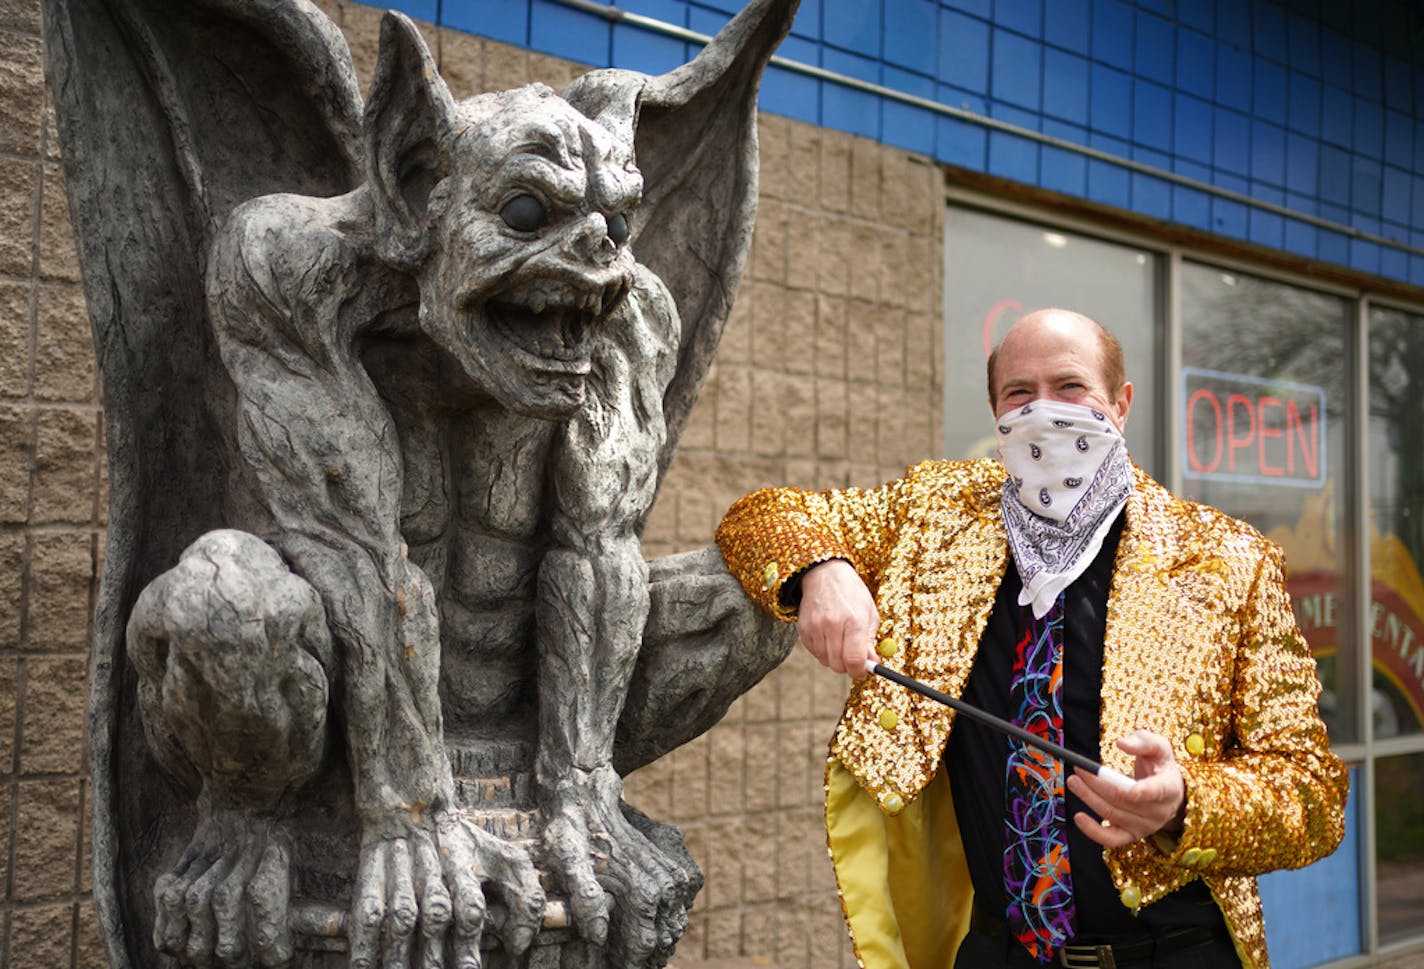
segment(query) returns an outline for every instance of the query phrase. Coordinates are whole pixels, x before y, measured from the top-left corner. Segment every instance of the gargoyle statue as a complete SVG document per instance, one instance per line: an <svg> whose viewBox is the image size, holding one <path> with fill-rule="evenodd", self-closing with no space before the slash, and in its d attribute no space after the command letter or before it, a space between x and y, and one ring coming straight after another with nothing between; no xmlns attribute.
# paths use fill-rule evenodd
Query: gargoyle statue
<svg viewBox="0 0 1424 969"><path fill-rule="evenodd" d="M639 534L718 340L746 257L756 198L755 96L761 71L794 15L795 0L754 0L691 63L659 78L617 69L587 73L559 94L540 84L454 102L412 22L386 14L374 82L363 106L342 37L307 0L53 0L45 6L51 70L74 219L105 387L111 463L111 530L99 609L91 724L95 801L95 891L114 966L216 966L660 966L669 958L701 880L677 833L623 803L621 775L702 732L784 655L789 641L747 603L712 549L645 562Z"/></svg>

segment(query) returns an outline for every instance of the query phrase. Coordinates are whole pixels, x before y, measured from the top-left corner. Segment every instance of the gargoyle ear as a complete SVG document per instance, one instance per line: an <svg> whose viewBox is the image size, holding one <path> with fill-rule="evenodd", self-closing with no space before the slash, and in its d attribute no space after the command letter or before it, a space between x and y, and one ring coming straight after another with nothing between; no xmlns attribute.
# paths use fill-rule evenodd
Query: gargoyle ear
<svg viewBox="0 0 1424 969"><path fill-rule="evenodd" d="M430 242L425 213L431 190L446 173L443 143L454 113L454 103L415 25L403 14L388 11L382 21L378 60L363 120L368 177L375 210L377 239L381 254L394 265L411 267L423 258Z"/></svg>

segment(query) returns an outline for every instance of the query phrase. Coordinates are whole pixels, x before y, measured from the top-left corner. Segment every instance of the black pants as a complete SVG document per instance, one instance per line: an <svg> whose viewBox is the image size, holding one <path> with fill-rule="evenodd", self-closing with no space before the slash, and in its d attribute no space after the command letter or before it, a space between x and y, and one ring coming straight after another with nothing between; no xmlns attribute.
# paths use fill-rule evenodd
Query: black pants
<svg viewBox="0 0 1424 969"><path fill-rule="evenodd" d="M972 928L958 950L953 969L1042 969L1042 965L1032 958L1017 941L1006 935L993 937ZM1210 942L1161 954L1147 960L1118 964L1119 969L1239 969L1241 962L1229 937L1223 934Z"/></svg>

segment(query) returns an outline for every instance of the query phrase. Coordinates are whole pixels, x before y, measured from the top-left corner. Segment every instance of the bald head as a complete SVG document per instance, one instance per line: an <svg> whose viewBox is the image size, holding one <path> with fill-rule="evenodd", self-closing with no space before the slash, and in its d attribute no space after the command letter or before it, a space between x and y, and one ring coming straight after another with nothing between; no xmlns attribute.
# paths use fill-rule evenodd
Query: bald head
<svg viewBox="0 0 1424 969"><path fill-rule="evenodd" d="M1015 322L989 357L987 368L989 402L996 415L1035 399L1047 398L1091 406L1113 416L1120 429L1125 426L1133 386L1125 380L1122 344L1094 319L1069 310L1053 308L1034 311Z"/></svg>

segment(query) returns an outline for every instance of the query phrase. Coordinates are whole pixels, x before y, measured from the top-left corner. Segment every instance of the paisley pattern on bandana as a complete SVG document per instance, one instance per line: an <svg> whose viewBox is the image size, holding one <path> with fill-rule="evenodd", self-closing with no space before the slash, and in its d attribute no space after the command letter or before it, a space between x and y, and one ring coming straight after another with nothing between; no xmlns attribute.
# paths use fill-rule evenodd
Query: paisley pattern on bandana
<svg viewBox="0 0 1424 969"><path fill-rule="evenodd" d="M1072 937L1075 912L1067 837L1063 763L1050 755L1013 738L1005 738L1009 746L1005 787L1005 842L1003 860L1006 901L1005 923L1029 953L1041 963L1051 962L1056 950ZM1062 693L1063 675L1063 593L1040 621L1025 610L1025 632L1018 643L1010 694L1013 722L1039 737L1061 745L1063 741Z"/></svg>

